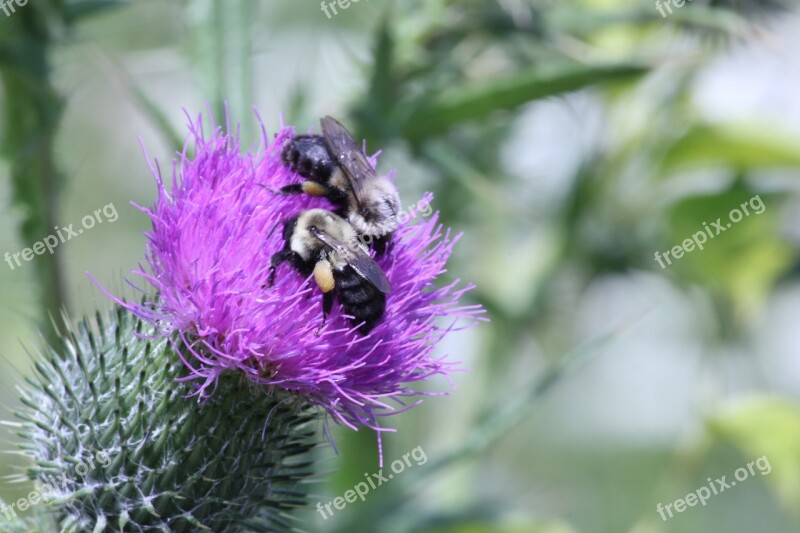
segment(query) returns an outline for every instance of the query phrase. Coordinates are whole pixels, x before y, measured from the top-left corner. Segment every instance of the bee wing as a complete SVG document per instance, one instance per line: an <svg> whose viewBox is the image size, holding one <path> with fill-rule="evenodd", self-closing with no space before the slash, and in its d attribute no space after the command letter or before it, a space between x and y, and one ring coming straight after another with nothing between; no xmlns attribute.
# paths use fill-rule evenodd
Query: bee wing
<svg viewBox="0 0 800 533"><path fill-rule="evenodd" d="M364 195L364 184L371 179L377 179L377 175L363 151L346 128L339 122L331 116L326 116L320 120L324 139L329 152L343 170L349 181L359 206L361 206Z"/></svg>
<svg viewBox="0 0 800 533"><path fill-rule="evenodd" d="M382 270L367 252L357 246L350 247L340 241L336 238L316 227L311 227L310 231L313 235L329 247L335 252L363 278L384 294L390 294L392 290L390 282Z"/></svg>

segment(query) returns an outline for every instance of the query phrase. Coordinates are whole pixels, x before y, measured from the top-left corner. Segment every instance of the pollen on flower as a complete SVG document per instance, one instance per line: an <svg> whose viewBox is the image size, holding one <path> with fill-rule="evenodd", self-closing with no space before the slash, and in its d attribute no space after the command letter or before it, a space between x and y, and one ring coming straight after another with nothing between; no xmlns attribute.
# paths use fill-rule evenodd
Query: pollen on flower
<svg viewBox="0 0 800 533"><path fill-rule="evenodd" d="M150 284L148 304L123 304L158 327L159 331L172 339L201 397L211 394L222 372L239 371L256 384L293 391L326 410L335 422L357 429L361 425L381 431L377 418L397 413L416 405L420 392L412 388L416 383L455 370L455 363L446 358L430 356L435 346L448 332L470 326L483 317L481 306L460 304L461 297L473 287L456 282L439 287L435 285L459 237L438 223L438 213L400 226L394 234L391 252L375 260L393 286L382 320L365 336L358 333L338 304L334 306L320 335L322 290L287 265L278 268L273 285L269 284L270 257L284 246L278 229L284 220L308 208L332 208L324 198L307 195L283 195L273 192L285 185L302 181L281 162L280 149L293 137L293 127L282 127L272 140L263 128L260 147L243 152L237 136L216 126L208 133L203 130L201 116L189 121L190 142L173 166L172 185L165 184L158 165L149 166L157 184L157 197L152 208L137 207L151 218L152 228L147 234L146 265L133 273Z"/></svg>

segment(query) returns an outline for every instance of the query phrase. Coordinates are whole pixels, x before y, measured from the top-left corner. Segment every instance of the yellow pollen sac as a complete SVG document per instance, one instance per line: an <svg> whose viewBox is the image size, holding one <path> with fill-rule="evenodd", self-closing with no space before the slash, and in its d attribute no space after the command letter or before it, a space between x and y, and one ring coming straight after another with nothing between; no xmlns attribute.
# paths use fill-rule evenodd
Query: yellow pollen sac
<svg viewBox="0 0 800 533"><path fill-rule="evenodd" d="M326 293L334 289L335 284L330 263L326 260L323 260L316 263L313 273L314 279L316 283L323 292Z"/></svg>
<svg viewBox="0 0 800 533"><path fill-rule="evenodd" d="M314 196L324 196L327 192L325 187L315 182L310 181L306 181L302 183L301 188L304 193Z"/></svg>

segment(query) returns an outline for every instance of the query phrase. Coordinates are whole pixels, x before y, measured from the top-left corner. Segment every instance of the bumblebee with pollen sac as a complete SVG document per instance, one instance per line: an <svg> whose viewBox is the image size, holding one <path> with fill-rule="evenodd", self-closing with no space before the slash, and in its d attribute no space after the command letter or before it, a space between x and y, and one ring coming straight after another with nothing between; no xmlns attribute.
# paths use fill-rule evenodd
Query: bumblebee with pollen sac
<svg viewBox="0 0 800 533"><path fill-rule="evenodd" d="M332 307L335 293L347 314L354 316L354 324L360 324L358 331L365 335L373 329L384 313L386 304L386 295L391 293L391 285L384 273L365 249L355 241L356 235L354 229L343 219L334 213L323 209L310 209L286 220L283 228L284 248L271 257L269 285L273 285L277 267L287 260L303 277L313 273L314 280L323 293L323 326Z"/></svg>
<svg viewBox="0 0 800 533"><path fill-rule="evenodd" d="M302 193L325 197L337 207L336 213L351 224L359 236L369 235L375 242L375 250L381 255L391 235L398 225L397 216L400 210L400 201L398 191L389 179L376 173L363 151L345 127L331 116L325 116L321 121L322 135L296 135L282 150L282 159L289 168L303 177L307 181L282 187L280 191L285 194L297 194Z"/></svg>

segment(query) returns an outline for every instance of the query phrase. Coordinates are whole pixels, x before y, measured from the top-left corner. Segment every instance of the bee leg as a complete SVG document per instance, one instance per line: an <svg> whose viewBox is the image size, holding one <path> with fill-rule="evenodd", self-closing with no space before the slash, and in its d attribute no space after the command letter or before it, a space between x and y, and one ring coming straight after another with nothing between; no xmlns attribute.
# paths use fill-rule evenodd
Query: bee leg
<svg viewBox="0 0 800 533"><path fill-rule="evenodd" d="M319 336L321 331L326 324L328 314L329 314L332 309L334 298L334 294L332 291L323 294L323 319L322 323L316 331L315 335Z"/></svg>
<svg viewBox="0 0 800 533"><path fill-rule="evenodd" d="M295 183L297 184L292 184L284 186L279 189L279 193L287 195L302 194L303 192L301 183Z"/></svg>
<svg viewBox="0 0 800 533"><path fill-rule="evenodd" d="M282 262L289 261L295 262L298 258L296 253L290 249L286 249L286 248L272 255L270 262L270 271L267 285L264 287L273 287L277 268Z"/></svg>
<svg viewBox="0 0 800 533"><path fill-rule="evenodd" d="M381 237L374 239L372 247L375 251L377 257L382 257L390 249L391 245L391 235L385 235Z"/></svg>
<svg viewBox="0 0 800 533"><path fill-rule="evenodd" d="M330 189L325 185L312 181L305 181L301 183L290 184L279 188L279 193L286 195L307 194L312 196L325 197L329 195Z"/></svg>

